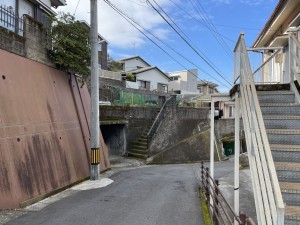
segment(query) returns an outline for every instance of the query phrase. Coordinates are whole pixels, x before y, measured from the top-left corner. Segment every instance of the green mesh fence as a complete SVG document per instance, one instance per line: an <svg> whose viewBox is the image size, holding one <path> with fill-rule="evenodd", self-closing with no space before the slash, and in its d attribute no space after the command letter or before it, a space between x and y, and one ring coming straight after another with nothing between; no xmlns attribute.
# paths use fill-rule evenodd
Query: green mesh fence
<svg viewBox="0 0 300 225"><path fill-rule="evenodd" d="M120 99L116 101L114 101L114 104L124 105L128 105L145 106L154 106L158 105L158 96L153 95L139 94L122 91L120 91Z"/></svg>

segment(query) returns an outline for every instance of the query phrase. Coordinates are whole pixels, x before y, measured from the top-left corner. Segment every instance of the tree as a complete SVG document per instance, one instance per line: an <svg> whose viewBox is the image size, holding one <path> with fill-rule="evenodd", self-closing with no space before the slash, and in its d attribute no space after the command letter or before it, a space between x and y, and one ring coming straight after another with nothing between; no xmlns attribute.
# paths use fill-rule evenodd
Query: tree
<svg viewBox="0 0 300 225"><path fill-rule="evenodd" d="M123 63L116 61L110 56L108 56L108 70L115 72L118 72L123 70Z"/></svg>
<svg viewBox="0 0 300 225"><path fill-rule="evenodd" d="M51 24L51 28L49 30L49 35L52 41L49 44L49 55L52 61L60 68L67 71L76 73L82 76L84 80L90 75L90 62L91 54L90 47L88 43L89 35L89 29L81 24L80 22L75 20L74 16L69 14L61 13L56 17L50 17Z"/></svg>

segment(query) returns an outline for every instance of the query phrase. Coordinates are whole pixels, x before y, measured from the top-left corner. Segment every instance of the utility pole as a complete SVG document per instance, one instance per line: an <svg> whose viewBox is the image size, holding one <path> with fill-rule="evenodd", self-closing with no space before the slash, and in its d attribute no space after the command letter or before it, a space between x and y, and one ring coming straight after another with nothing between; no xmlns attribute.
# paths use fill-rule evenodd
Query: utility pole
<svg viewBox="0 0 300 225"><path fill-rule="evenodd" d="M91 57L91 141L91 155L90 178L92 180L100 180L100 145L99 140L100 128L99 119L100 121L99 110L99 90L98 67L98 51L97 47L98 41L98 25L97 4L97 0L90 0L91 14L91 24L90 35Z"/></svg>

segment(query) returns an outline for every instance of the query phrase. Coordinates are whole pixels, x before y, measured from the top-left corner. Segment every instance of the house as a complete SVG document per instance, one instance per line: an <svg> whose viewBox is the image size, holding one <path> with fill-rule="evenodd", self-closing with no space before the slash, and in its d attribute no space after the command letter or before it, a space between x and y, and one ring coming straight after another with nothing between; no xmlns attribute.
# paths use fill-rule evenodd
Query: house
<svg viewBox="0 0 300 225"><path fill-rule="evenodd" d="M103 36L98 33L98 53L99 57L98 62L100 67L101 65L101 69L106 70L108 69L108 64L107 66L108 60L107 61L108 57L107 51L108 47L108 42ZM82 20L81 23L89 29L90 29L90 25L85 21Z"/></svg>
<svg viewBox="0 0 300 225"><path fill-rule="evenodd" d="M134 56L132 57L126 58L118 61L122 63L123 63L123 71L126 72L138 69L147 67L151 67L152 66L139 56Z"/></svg>
<svg viewBox="0 0 300 225"><path fill-rule="evenodd" d="M157 67L144 67L146 68L142 68L130 71L136 78L136 82L138 83L139 87L139 89L144 89L152 91L164 92L168 92L168 87L170 79L168 75L167 75L163 72Z"/></svg>
<svg viewBox="0 0 300 225"><path fill-rule="evenodd" d="M45 43L47 39L47 35L45 30L42 25L48 24L47 16L55 15L55 13L50 7L58 7L66 4L65 0L2 0L0 3L0 48L7 51L11 52L45 64L52 65L51 61L49 60Z"/></svg>
<svg viewBox="0 0 300 225"><path fill-rule="evenodd" d="M152 91L164 92L168 92L169 88L168 87L170 81L170 77L165 73L158 68L159 67L154 67L152 66L139 56L133 56L135 57L126 58L118 61L123 63L123 69L127 74L131 74L135 77L135 81L134 82L128 81L126 83L126 87L129 88L140 89Z"/></svg>
<svg viewBox="0 0 300 225"><path fill-rule="evenodd" d="M251 47L257 50L261 49L263 53L263 58L264 66L258 69L255 75L259 79L258 82L281 83L286 83L290 82L289 69L289 33L293 32L299 40L300 12L300 1L288 0L280 0L276 7L271 16Z"/></svg>
<svg viewBox="0 0 300 225"><path fill-rule="evenodd" d="M66 4L66 0L2 0L0 6L1 4L0 14L1 12L1 20L0 25L9 29L17 29L22 27L21 20L24 15L28 15L37 21L42 24L47 24L47 17L56 14L51 8L52 7L56 8L62 6ZM14 21L8 21L12 19Z"/></svg>
<svg viewBox="0 0 300 225"><path fill-rule="evenodd" d="M198 74L198 70L196 69L193 69L189 70L179 71L173 72L169 72L168 75L170 76L171 80L169 86L169 91L171 91L175 93L176 94L196 94L198 93L197 86Z"/></svg>
<svg viewBox="0 0 300 225"><path fill-rule="evenodd" d="M197 82L197 89L201 95L202 94L207 95L212 94L219 93L218 88L217 90L218 85L214 83L204 80L201 80Z"/></svg>

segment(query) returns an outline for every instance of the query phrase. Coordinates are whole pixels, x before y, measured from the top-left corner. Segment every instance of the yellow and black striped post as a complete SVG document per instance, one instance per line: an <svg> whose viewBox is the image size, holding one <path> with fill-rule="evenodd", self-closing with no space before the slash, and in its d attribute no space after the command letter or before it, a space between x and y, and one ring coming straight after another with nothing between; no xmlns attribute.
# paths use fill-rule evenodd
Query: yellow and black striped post
<svg viewBox="0 0 300 225"><path fill-rule="evenodd" d="M98 148L91 148L91 165L96 165L100 163L100 149Z"/></svg>

